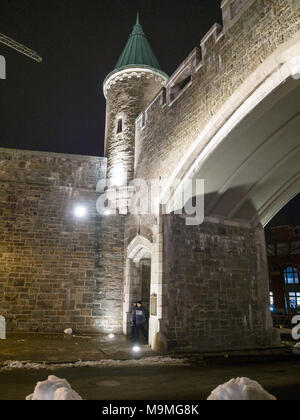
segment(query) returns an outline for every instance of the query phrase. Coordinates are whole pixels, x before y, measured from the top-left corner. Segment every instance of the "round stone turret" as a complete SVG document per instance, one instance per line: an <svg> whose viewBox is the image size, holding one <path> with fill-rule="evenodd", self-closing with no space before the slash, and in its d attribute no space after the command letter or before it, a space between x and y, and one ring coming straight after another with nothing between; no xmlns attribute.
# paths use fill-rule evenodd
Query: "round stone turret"
<svg viewBox="0 0 300 420"><path fill-rule="evenodd" d="M138 116L158 93L168 80L168 76L162 71L140 24L138 18L136 24L124 50L113 72L108 75L104 82L104 94L107 100L106 117L105 150L105 155L107 158L107 178L109 187L119 187L124 186L134 177L135 133L135 121Z"/></svg>

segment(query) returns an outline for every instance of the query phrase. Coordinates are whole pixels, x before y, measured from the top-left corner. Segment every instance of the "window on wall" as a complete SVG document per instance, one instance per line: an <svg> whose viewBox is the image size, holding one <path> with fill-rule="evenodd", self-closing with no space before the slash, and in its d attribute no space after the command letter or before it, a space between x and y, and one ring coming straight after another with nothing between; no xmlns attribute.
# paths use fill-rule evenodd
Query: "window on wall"
<svg viewBox="0 0 300 420"><path fill-rule="evenodd" d="M145 111L142 115L141 127L144 128L145 128L146 122L146 114Z"/></svg>
<svg viewBox="0 0 300 420"><path fill-rule="evenodd" d="M178 88L179 86L180 91L184 89L191 81L192 80L192 76L190 74L189 76L178 84Z"/></svg>
<svg viewBox="0 0 300 420"><path fill-rule="evenodd" d="M270 309L272 313L274 310L274 293L272 292L270 292Z"/></svg>
<svg viewBox="0 0 300 420"><path fill-rule="evenodd" d="M165 105L167 101L167 91L165 87L164 87L162 91L161 98L161 105Z"/></svg>
<svg viewBox="0 0 300 420"><path fill-rule="evenodd" d="M119 134L123 132L123 119L121 118L119 118L117 124L117 134Z"/></svg>
<svg viewBox="0 0 300 420"><path fill-rule="evenodd" d="M175 83L171 88L170 95L171 101L175 100L179 93L183 91L186 86L192 81L192 77L191 74L185 76Z"/></svg>
<svg viewBox="0 0 300 420"><path fill-rule="evenodd" d="M290 307L293 311L294 310L300 309L300 292L290 292L289 295L289 301Z"/></svg>
<svg viewBox="0 0 300 420"><path fill-rule="evenodd" d="M299 284L299 273L297 268L295 267L289 267L284 270L284 276L286 285L287 284Z"/></svg>

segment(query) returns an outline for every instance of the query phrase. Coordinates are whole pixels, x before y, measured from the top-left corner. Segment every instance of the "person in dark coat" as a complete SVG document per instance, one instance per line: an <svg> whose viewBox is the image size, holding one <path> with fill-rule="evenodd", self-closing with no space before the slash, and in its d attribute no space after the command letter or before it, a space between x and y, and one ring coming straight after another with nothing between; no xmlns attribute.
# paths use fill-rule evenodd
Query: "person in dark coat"
<svg viewBox="0 0 300 420"><path fill-rule="evenodd" d="M146 312L143 306L141 301L140 300L137 304L137 306L135 309L136 330L135 339L138 340L139 340L140 336L141 333L147 341L147 333L145 328L146 318Z"/></svg>
<svg viewBox="0 0 300 420"><path fill-rule="evenodd" d="M137 303L133 303L133 305L130 319L131 331L131 340L134 341L136 337L136 316L135 312L137 307Z"/></svg>

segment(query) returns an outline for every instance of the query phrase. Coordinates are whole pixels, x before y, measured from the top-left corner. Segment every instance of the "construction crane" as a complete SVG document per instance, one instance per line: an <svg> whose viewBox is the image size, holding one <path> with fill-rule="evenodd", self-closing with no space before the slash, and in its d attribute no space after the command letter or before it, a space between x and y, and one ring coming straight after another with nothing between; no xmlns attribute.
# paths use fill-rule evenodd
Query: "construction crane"
<svg viewBox="0 0 300 420"><path fill-rule="evenodd" d="M11 39L5 35L0 33L0 43L1 43L23 54L37 62L42 62L42 57L41 57L34 51L18 42L15 41Z"/></svg>

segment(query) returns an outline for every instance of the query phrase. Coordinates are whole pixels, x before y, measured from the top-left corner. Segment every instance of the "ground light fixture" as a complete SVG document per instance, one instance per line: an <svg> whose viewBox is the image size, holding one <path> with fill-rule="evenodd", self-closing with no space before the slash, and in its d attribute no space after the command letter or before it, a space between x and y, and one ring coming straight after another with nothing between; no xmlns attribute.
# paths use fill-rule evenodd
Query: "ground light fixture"
<svg viewBox="0 0 300 420"><path fill-rule="evenodd" d="M73 212L75 216L75 217L80 218L84 218L87 214L87 207L83 205L77 205L76 207L75 205Z"/></svg>
<svg viewBox="0 0 300 420"><path fill-rule="evenodd" d="M114 339L115 337L115 335L111 333L110 335L109 333L109 337L108 335L109 339Z"/></svg>
<svg viewBox="0 0 300 420"><path fill-rule="evenodd" d="M136 354L141 352L141 348L140 347L136 345L136 347L135 345L132 349L132 351Z"/></svg>

